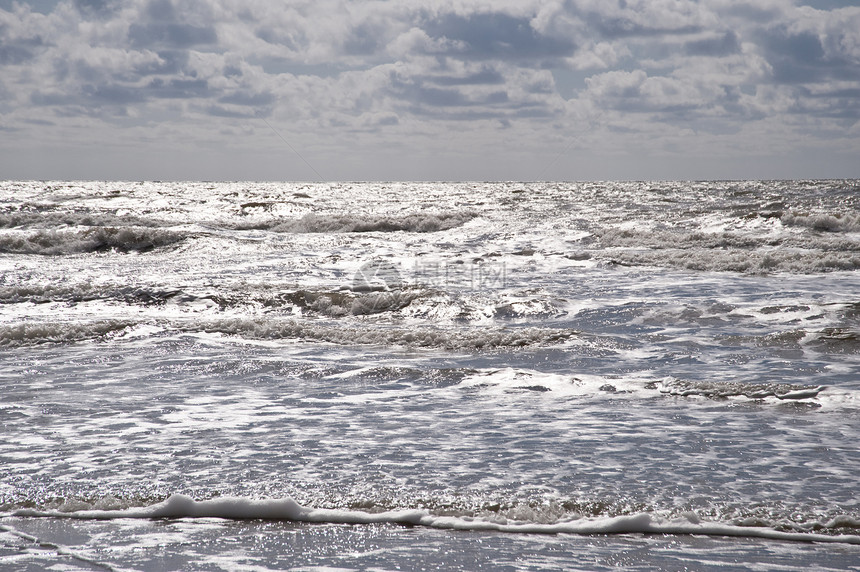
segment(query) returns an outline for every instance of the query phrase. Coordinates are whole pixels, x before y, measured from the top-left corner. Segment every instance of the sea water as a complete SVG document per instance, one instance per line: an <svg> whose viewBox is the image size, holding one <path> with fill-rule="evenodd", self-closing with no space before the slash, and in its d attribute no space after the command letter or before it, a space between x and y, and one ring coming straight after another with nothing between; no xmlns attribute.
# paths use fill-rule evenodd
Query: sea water
<svg viewBox="0 0 860 572"><path fill-rule="evenodd" d="M513 183L316 183L0 182L0 568L76 570L226 569L534 569L689 568L846 569L860 565L860 181Z"/></svg>

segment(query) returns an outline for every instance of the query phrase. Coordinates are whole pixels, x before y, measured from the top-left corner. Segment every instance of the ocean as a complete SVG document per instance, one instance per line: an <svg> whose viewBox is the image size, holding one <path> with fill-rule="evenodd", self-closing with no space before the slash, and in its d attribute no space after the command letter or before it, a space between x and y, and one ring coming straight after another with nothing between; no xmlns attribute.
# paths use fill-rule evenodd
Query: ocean
<svg viewBox="0 0 860 572"><path fill-rule="evenodd" d="M51 182L7 181L0 185L0 570L541 570L678 569L860 570L860 180L470 183Z"/></svg>

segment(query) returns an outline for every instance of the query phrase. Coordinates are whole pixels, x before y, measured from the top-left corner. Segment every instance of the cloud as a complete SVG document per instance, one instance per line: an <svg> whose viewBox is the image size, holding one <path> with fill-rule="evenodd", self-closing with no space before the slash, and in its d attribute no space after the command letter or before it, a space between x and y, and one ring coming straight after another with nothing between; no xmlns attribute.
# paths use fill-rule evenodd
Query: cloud
<svg viewBox="0 0 860 572"><path fill-rule="evenodd" d="M576 50L576 45L571 39L554 37L543 34L532 26L530 18L521 18L498 12L478 12L467 15L450 13L429 18L422 22L422 28L432 39L446 41L450 47L448 55L469 59L498 59L508 61L553 59L570 55Z"/></svg>
<svg viewBox="0 0 860 572"><path fill-rule="evenodd" d="M737 34L733 31L728 31L718 36L713 36L686 42L683 47L685 54L695 56L703 56L720 57L735 54L740 52L740 43Z"/></svg>
<svg viewBox="0 0 860 572"><path fill-rule="evenodd" d="M142 21L136 21L130 24L128 30L128 39L132 47L139 48L151 48L184 49L204 45L213 45L217 43L217 34L214 27L210 25L202 25L192 22L188 16L184 17L176 9L170 0L150 0L140 12ZM195 19L199 14L189 15Z"/></svg>
<svg viewBox="0 0 860 572"><path fill-rule="evenodd" d="M565 145L573 132L593 154L637 153L641 145L681 154L686 149L712 149L714 155L731 156L730 134L773 134L775 129L794 145L852 141L860 114L860 7L825 1L762 0L754 3L731 0L429 0L420 3L326 0L298 0L281 5L263 0L62 0L37 12L25 4L5 3L0 10L0 73L3 89L0 124L17 134L15 146L0 143L0 154L9 157L46 143L83 149L92 138L145 147L155 141L204 141L213 148L234 146L234 133L254 133L254 122L265 116L325 155L344 156L344 133L360 134L370 165L376 149L426 150L445 140L438 153L475 157L474 164L499 165L498 156L542 155L548 145ZM257 135L272 136L265 124ZM379 161L381 173L391 162ZM858 146L849 142L846 154Z"/></svg>

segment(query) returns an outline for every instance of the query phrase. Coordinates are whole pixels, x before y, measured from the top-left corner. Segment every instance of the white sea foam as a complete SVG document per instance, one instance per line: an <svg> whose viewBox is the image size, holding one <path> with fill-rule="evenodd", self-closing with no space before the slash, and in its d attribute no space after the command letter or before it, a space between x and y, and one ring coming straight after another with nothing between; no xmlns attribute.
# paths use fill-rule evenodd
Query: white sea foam
<svg viewBox="0 0 860 572"><path fill-rule="evenodd" d="M504 368L497 370L482 370L466 376L457 387L480 389L481 391L505 395L546 394L549 399L556 400L563 397L577 396L598 397L611 397L615 398L629 396L643 397L654 394L655 380L633 376L600 376L577 373L568 374L548 373L520 368Z"/></svg>
<svg viewBox="0 0 860 572"><path fill-rule="evenodd" d="M51 510L21 509L11 513L16 517L42 517L102 520L139 518L150 519L209 518L281 520L296 522L344 524L375 524L380 523L401 524L449 530L486 531L526 534L570 534L585 535L608 534L658 534L728 536L806 542L860 544L860 536L844 534L831 535L804 531L784 531L762 526L740 526L736 524L701 521L694 513L678 519L662 519L646 513L598 518L582 518L552 523L540 523L512 521L500 516L492 520L474 517L434 515L428 511L408 509L372 513L352 510L316 509L301 505L291 498L260 500L234 497L197 501L186 495L174 494L162 502L150 506L116 510L83 510L72 512ZM847 517L831 521L806 525L811 529L858 528L860 523Z"/></svg>

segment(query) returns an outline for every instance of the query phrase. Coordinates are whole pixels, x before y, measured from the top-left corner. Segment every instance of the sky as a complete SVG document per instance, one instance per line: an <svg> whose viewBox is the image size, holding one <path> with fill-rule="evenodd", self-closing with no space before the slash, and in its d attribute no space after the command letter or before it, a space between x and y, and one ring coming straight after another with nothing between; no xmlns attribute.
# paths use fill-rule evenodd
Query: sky
<svg viewBox="0 0 860 572"><path fill-rule="evenodd" d="M349 181L384 180L591 180L860 178L860 3L825 0L441 0L402 1L142 0L0 0L0 179L217 180Z"/></svg>

